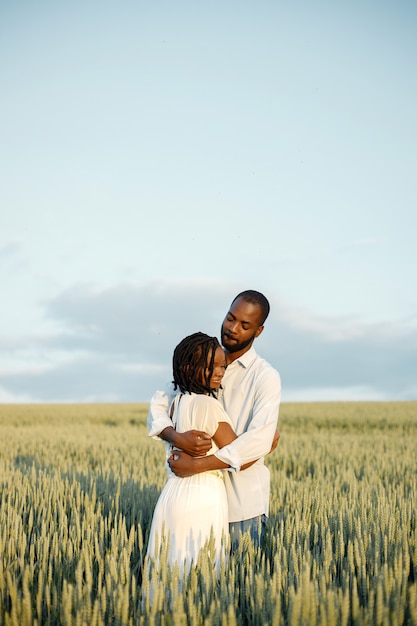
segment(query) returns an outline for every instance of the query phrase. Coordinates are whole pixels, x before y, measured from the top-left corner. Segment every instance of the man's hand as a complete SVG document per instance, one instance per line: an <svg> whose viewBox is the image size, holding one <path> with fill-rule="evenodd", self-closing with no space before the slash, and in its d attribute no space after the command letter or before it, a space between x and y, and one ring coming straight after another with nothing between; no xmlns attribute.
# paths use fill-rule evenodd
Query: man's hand
<svg viewBox="0 0 417 626"><path fill-rule="evenodd" d="M279 442L280 437L280 433L278 429L277 429L275 433L271 448L269 454L273 452L277 447Z"/></svg>
<svg viewBox="0 0 417 626"><path fill-rule="evenodd" d="M183 433L176 433L174 446L184 451L189 455L194 456L205 456L212 446L211 437L203 431L191 430Z"/></svg>
<svg viewBox="0 0 417 626"><path fill-rule="evenodd" d="M175 450L172 455L168 459L168 463L171 469L177 476L182 478L191 476L196 473L195 462L192 456L187 454L181 450Z"/></svg>
<svg viewBox="0 0 417 626"><path fill-rule="evenodd" d="M227 468L229 466L214 455L210 455L197 457L193 457L180 450L174 450L172 454L168 459L168 463L171 469L178 477L185 478L202 472L223 469Z"/></svg>

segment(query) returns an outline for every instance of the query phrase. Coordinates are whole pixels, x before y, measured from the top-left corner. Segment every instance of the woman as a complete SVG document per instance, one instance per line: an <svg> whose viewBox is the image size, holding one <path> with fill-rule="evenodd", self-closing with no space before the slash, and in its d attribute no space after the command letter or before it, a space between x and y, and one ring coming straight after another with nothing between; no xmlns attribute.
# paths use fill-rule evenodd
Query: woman
<svg viewBox="0 0 417 626"><path fill-rule="evenodd" d="M165 550L169 565L178 564L181 573L197 562L200 551L210 540L210 549L214 549L214 559L218 568L226 548L224 544L228 535L228 509L222 471L205 472L185 478L176 477L168 467L168 480L157 502L151 527L147 555L157 560ZM215 395L220 386L226 367L225 354L217 339L199 332L184 338L173 351L173 367L174 389L179 391L172 404L170 412L174 426L180 433L193 429L204 431L212 436L212 447L209 454L237 439L229 418ZM167 457L176 452L167 443Z"/></svg>

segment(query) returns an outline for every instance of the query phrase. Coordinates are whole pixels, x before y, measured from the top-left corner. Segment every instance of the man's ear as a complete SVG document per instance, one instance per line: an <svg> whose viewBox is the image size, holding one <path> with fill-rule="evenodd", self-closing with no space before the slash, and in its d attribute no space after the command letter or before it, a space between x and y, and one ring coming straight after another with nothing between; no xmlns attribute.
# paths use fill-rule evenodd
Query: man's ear
<svg viewBox="0 0 417 626"><path fill-rule="evenodd" d="M259 337L259 335L263 332L264 328L263 324L262 326L259 326L255 334L255 338Z"/></svg>

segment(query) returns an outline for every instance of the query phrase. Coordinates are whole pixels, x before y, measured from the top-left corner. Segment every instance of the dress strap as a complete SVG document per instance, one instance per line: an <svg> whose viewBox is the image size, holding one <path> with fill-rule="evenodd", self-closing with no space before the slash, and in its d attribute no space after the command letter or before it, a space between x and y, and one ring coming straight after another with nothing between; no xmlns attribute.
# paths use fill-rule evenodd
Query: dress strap
<svg viewBox="0 0 417 626"><path fill-rule="evenodd" d="M170 409L170 417L173 423L174 430L175 428L176 430L177 416L177 412L180 400L183 395L183 393L178 393L174 398L171 404Z"/></svg>

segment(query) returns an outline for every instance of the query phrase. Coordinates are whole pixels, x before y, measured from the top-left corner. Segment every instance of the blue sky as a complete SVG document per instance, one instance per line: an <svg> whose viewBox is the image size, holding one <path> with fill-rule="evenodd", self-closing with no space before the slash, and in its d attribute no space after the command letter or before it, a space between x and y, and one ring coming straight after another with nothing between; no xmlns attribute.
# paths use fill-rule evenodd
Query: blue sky
<svg viewBox="0 0 417 626"><path fill-rule="evenodd" d="M216 335L234 294L247 287L265 292L273 309L256 349L282 373L283 401L334 400L404 400L417 398L417 249L415 242L417 215L417 75L415 70L417 7L412 1L294 2L144 2L50 1L0 3L0 134L0 186L2 206L0 216L0 402L147 401L155 388L170 378L171 351L182 337L197 330Z"/></svg>

